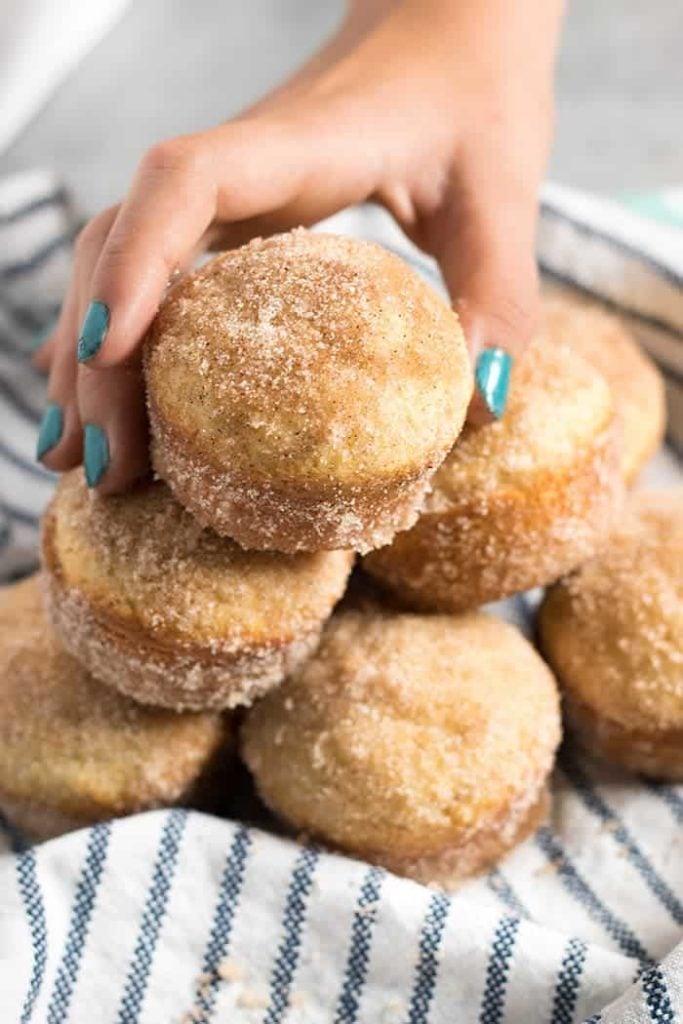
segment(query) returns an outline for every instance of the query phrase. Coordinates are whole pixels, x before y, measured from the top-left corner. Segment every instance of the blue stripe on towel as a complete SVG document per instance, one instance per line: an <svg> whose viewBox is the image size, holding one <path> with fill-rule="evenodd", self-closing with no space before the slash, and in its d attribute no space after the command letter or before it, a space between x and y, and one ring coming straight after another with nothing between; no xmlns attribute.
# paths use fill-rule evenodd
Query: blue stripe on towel
<svg viewBox="0 0 683 1024"><path fill-rule="evenodd" d="M60 1024L68 1019L69 1005L80 967L82 955L92 914L106 859L110 835L110 823L101 823L93 827L90 831L83 867L75 892L68 933L61 960L56 974L46 1019L49 1024Z"/></svg>
<svg viewBox="0 0 683 1024"><path fill-rule="evenodd" d="M292 982L297 965L305 918L307 901L312 885L314 872L320 855L316 848L307 846L302 848L295 865L286 901L283 917L283 935L272 974L268 1010L263 1024L279 1024L287 1007Z"/></svg>
<svg viewBox="0 0 683 1024"><path fill-rule="evenodd" d="M10 504L3 499L0 502L0 510L5 513L8 518L32 529L38 529L40 522L40 517Z"/></svg>
<svg viewBox="0 0 683 1024"><path fill-rule="evenodd" d="M28 844L20 832L8 818L0 811L0 829L5 835L9 844L11 851L16 854L23 852L28 848ZM0 547L2 547L4 530L0 527Z"/></svg>
<svg viewBox="0 0 683 1024"><path fill-rule="evenodd" d="M74 238L74 230L68 230L53 239L42 248L26 259L0 268L0 280L7 281L31 272L47 261L55 252L71 244Z"/></svg>
<svg viewBox="0 0 683 1024"><path fill-rule="evenodd" d="M572 1024L575 1018L575 1009L587 953L587 946L582 941L576 938L571 938L566 945L555 989L552 1010L551 1024Z"/></svg>
<svg viewBox="0 0 683 1024"><path fill-rule="evenodd" d="M218 897L214 912L212 926L203 957L202 972L207 977L206 985L197 985L195 1005L203 1011L204 1019L208 1019L212 1011L220 982L218 971L220 962L227 955L233 923L241 892L247 860L252 841L248 828L240 827L234 837L223 870Z"/></svg>
<svg viewBox="0 0 683 1024"><path fill-rule="evenodd" d="M28 988L23 1005L19 1024L28 1024L32 1016L33 1008L43 982L47 960L47 928L44 904L36 869L36 859L34 850L29 849L18 854L16 861L17 881L30 931L33 963Z"/></svg>
<svg viewBox="0 0 683 1024"><path fill-rule="evenodd" d="M683 332L677 327L659 317L643 312L611 299L600 292L595 291L585 284L566 273L560 273L541 264L543 277L569 287L574 290L596 301L607 310L621 317L627 316L636 321L644 327L650 327L663 332L677 340L683 340ZM655 356L649 351L650 357L657 363L664 374L669 376L677 371L660 357Z"/></svg>
<svg viewBox="0 0 683 1024"><path fill-rule="evenodd" d="M20 220L44 208L65 203L67 198L65 188L59 187L51 192L30 201L12 210L0 212L0 227L16 223Z"/></svg>
<svg viewBox="0 0 683 1024"><path fill-rule="evenodd" d="M558 876L567 890L604 929L627 955L638 960L644 965L648 965L653 961L630 927L609 910L590 887L570 860L557 836L546 826L542 826L535 835L536 843L556 869Z"/></svg>
<svg viewBox="0 0 683 1024"><path fill-rule="evenodd" d="M503 1020L507 980L520 922L519 918L507 916L500 919L493 941L486 976L485 988L483 994L479 1020L479 1024L498 1024Z"/></svg>
<svg viewBox="0 0 683 1024"><path fill-rule="evenodd" d="M509 882L498 868L493 868L489 872L486 878L488 888L498 897L508 910L510 910L518 917L526 919L530 918L529 912Z"/></svg>
<svg viewBox="0 0 683 1024"><path fill-rule="evenodd" d="M150 886L138 933L137 941L127 977L118 1015L119 1024L130 1024L138 1019L145 993L163 919L165 914L183 833L187 822L187 810L175 809L168 813L159 843Z"/></svg>
<svg viewBox="0 0 683 1024"><path fill-rule="evenodd" d="M386 873L378 867L371 867L368 871L361 887L351 928L351 936L343 983L336 1011L335 1024L354 1024L357 1019L357 1014L363 987L366 978L376 914L376 906L380 898L382 884Z"/></svg>
<svg viewBox="0 0 683 1024"><path fill-rule="evenodd" d="M683 825L683 797L677 789L667 784L663 784L652 782L645 780L641 780L651 793L665 803L679 825Z"/></svg>
<svg viewBox="0 0 683 1024"><path fill-rule="evenodd" d="M39 424L42 415L42 411L29 404L25 399L22 394L15 389L6 379L0 377L0 397L10 405L17 412L32 424Z"/></svg>
<svg viewBox="0 0 683 1024"><path fill-rule="evenodd" d="M25 458L15 453L0 441L0 459L4 459L22 471L33 477L38 478L47 482L52 481L56 481L56 475L43 467L40 463Z"/></svg>
<svg viewBox="0 0 683 1024"><path fill-rule="evenodd" d="M640 981L645 997L652 1024L676 1024L677 1016L671 1001L664 976L660 966L656 965L644 973Z"/></svg>
<svg viewBox="0 0 683 1024"><path fill-rule="evenodd" d="M451 903L450 898L444 892L438 892L431 897L421 932L419 944L419 958L414 979L407 1024L426 1024L435 991L439 967L441 946Z"/></svg>
<svg viewBox="0 0 683 1024"><path fill-rule="evenodd" d="M546 200L540 204L541 215L550 218L563 221L571 226L580 234L589 239L596 239L604 243L612 250L632 257L642 264L647 266L653 270L659 275L677 287L683 287L683 277L677 273L667 264L660 261L646 252L620 239L615 238L606 233L571 216L563 209L556 209Z"/></svg>
<svg viewBox="0 0 683 1024"><path fill-rule="evenodd" d="M593 787L589 778L573 757L571 758L564 753L560 763L561 769L586 807L604 824L610 826L609 833L624 851L629 861L641 876L650 890L678 925L683 925L683 906L666 882L660 877L652 864L639 847L619 816L600 796Z"/></svg>

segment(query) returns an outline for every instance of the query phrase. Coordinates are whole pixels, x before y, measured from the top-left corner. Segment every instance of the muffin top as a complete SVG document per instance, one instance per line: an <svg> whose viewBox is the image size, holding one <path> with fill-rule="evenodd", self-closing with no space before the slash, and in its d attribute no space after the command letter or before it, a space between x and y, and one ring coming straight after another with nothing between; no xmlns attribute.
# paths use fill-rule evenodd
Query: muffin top
<svg viewBox="0 0 683 1024"><path fill-rule="evenodd" d="M180 798L227 736L227 720L214 713L184 714L142 707L94 680L61 647L43 614L40 579L38 575L0 591L0 789L11 798L57 809L64 814L88 820Z"/></svg>
<svg viewBox="0 0 683 1024"><path fill-rule="evenodd" d="M469 502L475 494L485 497L495 492L535 486L546 477L556 477L579 462L592 457L595 447L613 427L614 415L613 400L607 383L587 362L565 345L553 344L539 337L528 348L512 372L509 401L503 418L479 429L466 428L433 479L433 493L426 504L429 511L440 511L464 498Z"/></svg>
<svg viewBox="0 0 683 1024"><path fill-rule="evenodd" d="M622 474L626 482L632 481L645 461L661 443L665 426L666 408L663 378L656 366L643 350L634 336L621 319L593 303L576 296L552 292L543 297L541 305L541 331L548 340L567 345L581 356L604 377L612 391L622 433Z"/></svg>
<svg viewBox="0 0 683 1024"><path fill-rule="evenodd" d="M418 857L442 850L469 830L507 813L516 802L535 795L550 769L560 730L557 690L552 675L537 653L514 627L480 613L457 617L410 615L368 610L340 612L328 623L318 653L277 690L251 709L243 725L242 749L266 802L293 825L360 852L391 851L397 857Z"/></svg>
<svg viewBox="0 0 683 1024"><path fill-rule="evenodd" d="M86 600L91 608L163 637L186 643L216 645L216 650L241 650L246 646L288 641L320 625L343 592L354 556L343 551L287 555L274 552L247 552L233 542L201 527L175 500L163 482L147 484L125 495L102 497L88 491L80 469L63 475L44 520L43 549L46 567L63 587Z"/></svg>
<svg viewBox="0 0 683 1024"><path fill-rule="evenodd" d="M599 713L634 730L683 729L683 487L665 491L636 493L631 499L625 515L601 552L551 589L541 610L540 621L544 648L570 694Z"/></svg>
<svg viewBox="0 0 683 1024"><path fill-rule="evenodd" d="M473 387L463 335L456 314L402 260L371 242L298 230L219 255L172 290L153 323L146 346L146 375L151 411L177 442L200 454L217 471L226 466L234 479L275 485L380 485L382 481L415 475L441 461L460 431Z"/></svg>

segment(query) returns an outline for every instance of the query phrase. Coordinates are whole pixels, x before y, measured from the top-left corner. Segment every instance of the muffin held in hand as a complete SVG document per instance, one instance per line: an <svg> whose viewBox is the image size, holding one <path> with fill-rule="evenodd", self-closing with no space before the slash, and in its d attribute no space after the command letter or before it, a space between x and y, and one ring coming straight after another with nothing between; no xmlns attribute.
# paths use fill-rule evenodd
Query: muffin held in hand
<svg viewBox="0 0 683 1024"><path fill-rule="evenodd" d="M215 713L183 714L142 707L95 681L61 646L43 613L40 577L35 576L0 592L0 809L21 831L41 839L112 817L170 804L190 802L200 806L214 806L219 783L223 789L231 756L229 719Z"/></svg>
<svg viewBox="0 0 683 1024"><path fill-rule="evenodd" d="M549 591L539 613L539 630L544 653L557 672L562 686L568 719L584 746L614 763L655 778L683 781L683 488L668 491L637 493L631 500L624 520L617 526L604 550Z"/></svg>
<svg viewBox="0 0 683 1024"><path fill-rule="evenodd" d="M396 537L392 545L367 555L362 566L409 608L459 612L553 581L591 556L598 548L618 512L622 491L619 437L610 390L601 376L567 346L536 340L513 371L509 403L503 419L479 429L467 429L433 479L433 491L416 526Z"/></svg>
<svg viewBox="0 0 683 1024"><path fill-rule="evenodd" d="M50 615L65 646L93 675L139 701L177 709L227 708L247 703L276 684L316 648L322 625L343 593L354 556L342 551L287 556L273 552L247 552L231 541L201 527L175 500L164 483L149 484L121 497L102 497L88 492L80 469L64 475L44 519L42 544Z"/></svg>
<svg viewBox="0 0 683 1024"><path fill-rule="evenodd" d="M372 243L299 230L220 255L174 288L155 317L146 346L145 365L155 469L199 522L249 548L289 552L344 548L366 551L383 544L414 522L430 480L460 432L474 384L459 320L436 293L395 256Z"/></svg>
<svg viewBox="0 0 683 1024"><path fill-rule="evenodd" d="M627 484L632 483L647 460L661 445L665 432L666 406L664 380L657 367L641 348L636 339L620 318L574 293L553 290L543 297L541 305L541 332L551 341L566 344L583 357L603 376L612 390L622 435L622 475Z"/></svg>
<svg viewBox="0 0 683 1024"><path fill-rule="evenodd" d="M282 686L253 707L246 716L241 733L242 752L262 798L290 826L335 847L424 882L449 885L490 865L535 828L546 809L546 785L560 736L559 702L553 676L532 647L514 627L482 614L454 617L353 611L336 614L326 628L318 653Z"/></svg>

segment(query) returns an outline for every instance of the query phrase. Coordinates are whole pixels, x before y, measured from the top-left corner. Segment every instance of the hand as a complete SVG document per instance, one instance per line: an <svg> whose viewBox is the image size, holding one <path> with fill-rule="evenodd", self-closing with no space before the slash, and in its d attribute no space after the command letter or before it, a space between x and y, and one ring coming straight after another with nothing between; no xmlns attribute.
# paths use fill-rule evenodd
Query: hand
<svg viewBox="0 0 683 1024"><path fill-rule="evenodd" d="M211 130L162 142L145 154L124 202L94 217L77 239L73 275L56 329L38 359L50 366L48 428L42 429L38 452L47 466L61 472L84 460L88 482L103 493L121 492L148 470L147 433L140 363L141 342L172 276L190 265L201 249L238 246L250 238L316 222L348 205L369 199L383 204L415 242L438 259L477 366L480 391L470 411L471 422L485 422L504 407L508 357L518 357L534 329L537 284L534 247L538 192L550 139L553 65L560 0L537 4L530 0L368 0L355 5L338 36L293 79L236 120Z"/></svg>

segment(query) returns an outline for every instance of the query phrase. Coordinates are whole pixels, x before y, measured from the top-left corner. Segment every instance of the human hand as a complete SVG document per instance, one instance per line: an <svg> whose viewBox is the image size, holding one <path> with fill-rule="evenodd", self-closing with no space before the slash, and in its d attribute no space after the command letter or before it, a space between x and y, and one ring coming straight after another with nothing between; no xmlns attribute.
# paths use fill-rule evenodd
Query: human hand
<svg viewBox="0 0 683 1024"><path fill-rule="evenodd" d="M141 342L170 280L206 248L234 247L254 237L317 221L350 204L372 199L384 205L418 246L437 258L475 360L479 390L470 409L470 421L484 423L504 410L510 361L520 353L534 330L537 285L534 244L538 192L550 139L553 60L561 0L538 5L526 0L379 0L356 5L338 36L294 78L236 120L210 130L160 143L144 156L125 201L93 218L77 240L73 274L56 329L37 359L50 369L47 414L40 432L38 455L49 468L62 471L84 461L88 482L104 494L124 490L148 469L147 433L140 363Z"/></svg>

